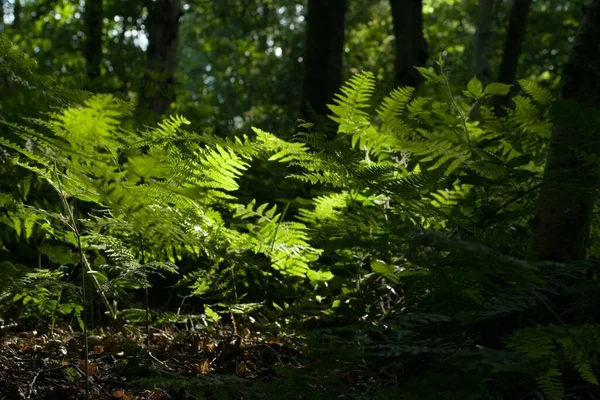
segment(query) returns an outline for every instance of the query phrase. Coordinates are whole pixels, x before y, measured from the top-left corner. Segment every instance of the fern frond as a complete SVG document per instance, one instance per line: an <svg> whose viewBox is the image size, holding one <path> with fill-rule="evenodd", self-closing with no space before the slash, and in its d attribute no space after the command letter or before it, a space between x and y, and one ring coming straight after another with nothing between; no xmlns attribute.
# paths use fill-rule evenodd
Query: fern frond
<svg viewBox="0 0 600 400"><path fill-rule="evenodd" d="M597 378L593 373L591 364L586 362L583 362L575 364L575 366L577 370L585 381L594 385L599 385L599 383Z"/></svg>
<svg viewBox="0 0 600 400"><path fill-rule="evenodd" d="M333 105L328 105L333 114L330 118L339 124L338 133L343 133L353 135L357 130L369 124L369 116L367 112L362 110L370 107L370 100L375 88L375 78L373 73L364 71L355 75L341 87L341 93L336 94Z"/></svg>
<svg viewBox="0 0 600 400"><path fill-rule="evenodd" d="M401 116L412 97L415 89L411 87L400 87L395 89L387 96L386 96L377 110L377 113L381 119L382 124L388 124L396 120Z"/></svg>
<svg viewBox="0 0 600 400"><path fill-rule="evenodd" d="M537 103L541 105L546 105L551 103L554 99L554 98L550 91L546 88L540 85L536 82L531 80L523 79L518 81L519 84L526 93Z"/></svg>
<svg viewBox="0 0 600 400"><path fill-rule="evenodd" d="M560 371L556 368L551 368L545 373L536 379L539 386L543 391L546 396L551 400L562 400L564 396L564 388L562 383L560 379L561 375Z"/></svg>
<svg viewBox="0 0 600 400"><path fill-rule="evenodd" d="M320 221L327 220L338 221L341 215L339 211L347 206L348 192L342 192L340 193L332 193L316 197L312 200L314 204L314 210L300 209L299 214L299 220L312 224L316 224Z"/></svg>

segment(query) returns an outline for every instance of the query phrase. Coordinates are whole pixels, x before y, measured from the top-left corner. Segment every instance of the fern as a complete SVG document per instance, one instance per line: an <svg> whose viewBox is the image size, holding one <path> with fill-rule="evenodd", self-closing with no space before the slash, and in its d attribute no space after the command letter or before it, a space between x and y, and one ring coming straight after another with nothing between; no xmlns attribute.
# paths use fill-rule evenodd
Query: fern
<svg viewBox="0 0 600 400"><path fill-rule="evenodd" d="M537 103L541 105L547 105L551 103L555 98L547 88L543 87L535 82L530 80L519 80L518 83L529 96Z"/></svg>
<svg viewBox="0 0 600 400"><path fill-rule="evenodd" d="M370 100L375 88L375 80L374 75L370 72L362 72L352 77L341 89L341 93L336 94L335 104L328 107L334 114L331 119L339 124L338 132L353 135L369 124L368 112L362 110L370 107L369 99ZM357 141L353 137L353 143Z"/></svg>
<svg viewBox="0 0 600 400"><path fill-rule="evenodd" d="M405 110L414 93L414 89L410 87L395 88L387 97L383 99L382 103L377 110L377 113L381 120L383 126L389 124L392 125L397 124L397 122L400 118Z"/></svg>
<svg viewBox="0 0 600 400"><path fill-rule="evenodd" d="M267 210L268 204L264 204L254 209L254 201L245 206L241 205L236 207L234 217L245 220L253 217L257 219L255 223L245 225L248 232L246 240L252 244L255 252L264 254L270 258L272 267L284 274L300 277L314 277L319 275L308 275L311 269L309 265L317 259L321 251L317 249L312 248L308 242L309 237L307 228L304 224L293 222L284 222L280 220L284 217L281 213L276 213L277 208L274 206Z"/></svg>
<svg viewBox="0 0 600 400"><path fill-rule="evenodd" d="M562 399L564 390L562 382L562 374L559 367L566 364L574 365L583 380L594 385L598 385L598 379L592 371L592 365L597 365L598 338L600 337L600 326L596 325L572 326L552 326L529 328L517 331L507 341L508 347L523 354L538 366L543 369L536 379L541 389L552 399Z"/></svg>
<svg viewBox="0 0 600 400"><path fill-rule="evenodd" d="M64 268L83 262L85 274L97 282L97 291L119 305L119 314L139 322L149 315L158 323L219 323L221 313L251 315L282 327L315 323L348 326L318 331L319 351L333 351L352 365L388 360L390 376L402 376L402 395L408 398L431 398L447 392L458 398L484 398L493 385L487 377L515 374L532 378L548 397L558 398L564 393L562 371L572 366L586 382L596 385L598 327L594 325L546 326L516 330L508 339L506 349L485 349L482 329L520 313L535 321L547 322L536 307L561 290L567 276L581 270L533 265L521 259L528 233L527 217L534 205L530 197L542 176L540 162L551 127L547 110L553 100L548 91L530 82L520 81L524 94L515 98L515 107L502 119L482 106L480 120L471 120L470 110L492 93L505 91L497 84L489 90L473 79L459 97L453 95L443 69L440 74L425 71L431 84L443 84L448 97L445 101L415 96L411 88L396 88L375 107L370 106L375 89L374 74L359 73L343 86L330 108L340 133L338 140L327 141L317 132L300 132L289 141L255 127L252 134L231 138L188 132L189 120L177 115L139 131L128 129L133 105L110 96L97 95L66 103L62 109L17 123L2 121L12 135L0 138L1 160L14 171L38 177L20 188L0 191L1 241L44 241L39 250L49 261L46 269L30 271L12 262L0 265L11 277L2 281L4 302L16 301L38 310L39 315L80 313L83 303L76 286L68 283ZM155 278L181 273L175 288L201 298L204 314L151 313L126 302L125 291L148 288ZM252 184L268 187L282 184L279 178L289 179L298 191L282 198L254 199ZM267 174L249 176L257 163ZM434 367L438 372L422 377L420 369ZM326 374L345 365L330 356L335 365ZM53 297L55 287L65 292L64 298ZM72 256L79 247L84 254L82 259Z"/></svg>
<svg viewBox="0 0 600 400"><path fill-rule="evenodd" d="M542 389L549 399L554 400L560 400L564 398L564 388L559 378L561 375L560 371L556 368L551 368L545 373L536 379L539 386Z"/></svg>

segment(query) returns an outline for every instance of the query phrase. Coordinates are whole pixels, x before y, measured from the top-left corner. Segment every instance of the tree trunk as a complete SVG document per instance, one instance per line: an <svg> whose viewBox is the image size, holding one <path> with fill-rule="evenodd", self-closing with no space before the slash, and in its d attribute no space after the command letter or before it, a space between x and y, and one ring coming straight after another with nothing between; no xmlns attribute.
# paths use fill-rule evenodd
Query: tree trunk
<svg viewBox="0 0 600 400"><path fill-rule="evenodd" d="M147 2L148 14L146 22L146 26L148 33L147 63L140 93L140 104L143 110L148 110L159 116L164 114L175 100L175 75L177 63L177 51L179 31L179 22L182 12L181 0L156 0Z"/></svg>
<svg viewBox="0 0 600 400"><path fill-rule="evenodd" d="M342 85L342 67L345 33L345 18L347 10L347 0L309 0L306 17L306 36L304 46L304 67L303 86L301 104L301 114L304 119L311 122L316 122L314 116L326 116L328 112L327 104L331 103L335 95Z"/></svg>
<svg viewBox="0 0 600 400"><path fill-rule="evenodd" d="M417 88L422 81L422 77L414 67L424 65L428 57L428 46L423 34L423 27L422 0L390 0L391 9L393 21L393 30L395 38L395 71L396 85Z"/></svg>
<svg viewBox="0 0 600 400"><path fill-rule="evenodd" d="M1 34L4 30L4 0L0 0L0 32Z"/></svg>
<svg viewBox="0 0 600 400"><path fill-rule="evenodd" d="M509 23L505 40L503 57L501 62L498 80L499 82L511 85L515 83L518 64L522 51L522 46L525 38L527 21L531 6L532 0L513 0L513 4L510 12ZM494 103L494 107L498 115L505 115L504 109L508 104L509 96L496 96Z"/></svg>
<svg viewBox="0 0 600 400"><path fill-rule="evenodd" d="M595 196L600 178L600 168L585 161L585 157L598 159L598 144L600 133L596 123L595 128L583 123L575 111L571 111L569 116L576 122L567 124L556 121L553 130L538 205L537 213L533 223L530 255L531 259L565 262L585 259ZM561 100L573 100L577 102L579 110L595 108L597 113L600 106L600 0L593 0L584 11L574 42L562 74Z"/></svg>
<svg viewBox="0 0 600 400"><path fill-rule="evenodd" d="M490 58L491 59L494 25L496 0L479 0L475 22L475 27L476 31L474 36L472 60L472 74L478 77L484 84L491 82L492 78Z"/></svg>
<svg viewBox="0 0 600 400"><path fill-rule="evenodd" d="M14 18L12 26L16 29L20 28L21 24L21 20L22 8L21 0L16 0L14 1L13 10L13 16Z"/></svg>
<svg viewBox="0 0 600 400"><path fill-rule="evenodd" d="M84 20L86 28L86 39L84 45L84 56L86 60L86 69L88 80L86 87L91 90L97 90L99 85L99 79L101 74L102 52L103 16L103 7L102 0L87 0L85 4Z"/></svg>

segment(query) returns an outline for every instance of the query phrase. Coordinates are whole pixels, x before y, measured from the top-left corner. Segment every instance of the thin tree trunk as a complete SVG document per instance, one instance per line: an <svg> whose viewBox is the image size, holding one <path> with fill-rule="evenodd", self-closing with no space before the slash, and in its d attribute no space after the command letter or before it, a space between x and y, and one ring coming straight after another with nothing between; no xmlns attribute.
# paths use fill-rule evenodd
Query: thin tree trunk
<svg viewBox="0 0 600 400"><path fill-rule="evenodd" d="M476 31L474 36L472 62L472 75L476 75L484 84L488 83L492 80L491 65L490 61L492 50L493 34L495 26L494 20L495 18L495 11L497 0L479 0L478 5L475 26Z"/></svg>
<svg viewBox="0 0 600 400"><path fill-rule="evenodd" d="M591 165L585 158L598 158L598 146L593 144L600 140L600 132L597 126L591 127L584 124L576 113L572 111L570 117L576 122L567 124L556 122L553 129L537 211L532 228L530 255L531 259L565 262L585 259L595 196L599 185L600 174L599 167ZM567 62L563 69L561 85L561 99L577 101L579 110L594 108L598 110L600 106L600 0L593 0L585 9Z"/></svg>
<svg viewBox="0 0 600 400"><path fill-rule="evenodd" d="M422 66L426 63L428 56L428 48L427 43L423 34L423 27L422 0L390 0L391 9L393 21L393 30L395 38L395 71L396 85L401 86L409 86L417 88L422 81L422 77L414 67L417 66Z"/></svg>
<svg viewBox="0 0 600 400"><path fill-rule="evenodd" d="M16 29L18 29L21 25L21 18L22 8L21 1L19 0L15 0L13 6L13 18L14 16L12 27Z"/></svg>
<svg viewBox="0 0 600 400"><path fill-rule="evenodd" d="M304 67L303 86L301 102L301 115L306 121L316 122L314 116L326 116L328 112L327 104L331 103L335 94L340 88L342 84L342 68L345 34L345 18L347 10L347 0L309 0L306 17L306 36L304 46Z"/></svg>
<svg viewBox="0 0 600 400"><path fill-rule="evenodd" d="M499 82L511 85L515 83L517 70L520 56L522 52L522 48L526 33L526 29L528 17L530 11L532 0L513 0L513 4L510 13L509 25L507 31L505 40L503 57L501 62L498 80ZM499 115L504 115L504 109L508 104L509 96L496 96L494 103L494 108Z"/></svg>
<svg viewBox="0 0 600 400"><path fill-rule="evenodd" d="M102 52L103 16L103 7L102 0L87 0L85 4L84 20L86 28L86 38L84 46L84 56L86 60L86 68L88 80L87 88L93 90L97 89L99 84L99 79L101 74Z"/></svg>
<svg viewBox="0 0 600 400"><path fill-rule="evenodd" d="M4 31L4 0L0 0L0 33Z"/></svg>
<svg viewBox="0 0 600 400"><path fill-rule="evenodd" d="M175 100L175 75L177 63L177 51L179 32L179 24L182 13L181 0L156 0L147 2L148 14L146 26L148 32L147 65L140 93L140 104L142 109L150 111L156 115L163 115Z"/></svg>

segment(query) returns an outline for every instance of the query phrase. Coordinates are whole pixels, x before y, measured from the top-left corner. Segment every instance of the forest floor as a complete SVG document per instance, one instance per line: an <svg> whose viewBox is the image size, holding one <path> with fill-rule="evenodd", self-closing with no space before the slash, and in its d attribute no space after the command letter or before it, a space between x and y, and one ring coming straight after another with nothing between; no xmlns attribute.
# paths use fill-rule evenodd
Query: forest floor
<svg viewBox="0 0 600 400"><path fill-rule="evenodd" d="M248 382L267 384L277 382L279 377L275 370L279 367L288 367L305 372L310 371L310 365L297 343L282 341L245 330L241 335L233 334L225 329L221 332L204 330L198 331L179 331L173 329L152 330L150 347L146 347L146 336L137 329L130 333L105 331L99 336L88 336L90 381L89 388L91 399L149 400L198 398L231 399L250 398L242 394ZM24 331L0 332L0 399L29 399L64 400L85 398L85 354L84 336L69 329L56 329L52 332Z"/></svg>

